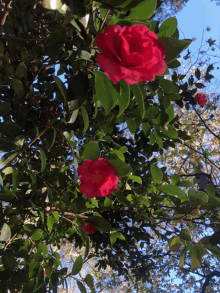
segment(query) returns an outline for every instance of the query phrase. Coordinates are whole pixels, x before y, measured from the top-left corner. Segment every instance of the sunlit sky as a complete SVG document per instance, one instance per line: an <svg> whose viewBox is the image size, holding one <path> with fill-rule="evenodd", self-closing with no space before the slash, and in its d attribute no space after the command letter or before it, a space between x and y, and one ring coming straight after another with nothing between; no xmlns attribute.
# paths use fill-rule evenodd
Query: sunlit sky
<svg viewBox="0 0 220 293"><path fill-rule="evenodd" d="M178 26L180 33L180 39L187 38L191 39L195 37L197 39L190 45L189 50L194 53L201 45L202 35L204 29L204 36L203 43L205 43L210 37L214 40L216 40L216 45L220 46L219 45L220 41L220 6L216 6L216 2L212 2L209 0L189 0L185 7L176 15L178 22ZM211 73L215 76L219 76L220 70L215 70ZM208 26L212 30L208 32L206 29ZM213 54L214 55L218 53L217 49ZM219 66L220 68L220 63L215 67ZM216 63L217 59L214 60ZM220 61L220 56L218 60Z"/></svg>

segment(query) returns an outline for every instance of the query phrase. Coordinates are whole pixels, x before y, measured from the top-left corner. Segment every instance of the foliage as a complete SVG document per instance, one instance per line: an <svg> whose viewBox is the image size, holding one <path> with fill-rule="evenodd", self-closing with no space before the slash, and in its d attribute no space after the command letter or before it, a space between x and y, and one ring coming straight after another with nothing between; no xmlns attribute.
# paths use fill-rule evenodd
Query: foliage
<svg viewBox="0 0 220 293"><path fill-rule="evenodd" d="M165 156L169 150L181 143L187 144L190 140L187 130L182 128L182 121L176 109L186 109L186 115L191 115L190 109L197 109L194 96L204 85L197 81L201 69L196 68L195 75L187 82L183 83L184 76L171 71L182 64L177 60L183 50L189 46L190 40L179 40L176 18L169 18L161 24L152 19L157 1L117 0L93 1L87 0L64 1L47 1L15 0L2 2L0 53L0 116L0 149L3 154L1 159L0 194L1 205L0 270L1 292L44 292L67 286L71 277L81 292L94 292L103 286L94 287L92 276L88 273L83 278L82 273L90 259L96 259L95 268L100 271L110 268L113 278L122 278L129 284L126 291L135 289L141 292L163 292L163 286L173 268L180 267L183 281L190 271L203 270L203 282L209 269L205 265L211 256L219 262L219 234L211 237L201 230L219 226L218 211L219 201L217 185L208 184L205 190L199 190L194 183L170 172L169 168L162 165L158 155ZM164 74L156 76L155 81L129 85L124 80L114 85L99 69L96 58L100 51L95 42L95 36L112 23L129 26L140 22L157 34L166 51L167 75L172 72L172 80L166 79ZM76 169L87 159L97 160L101 157L107 159L114 167L119 178L118 188L110 197L88 198L79 192L80 181ZM62 248L64 243L71 243L80 253L72 264L71 270L62 266ZM83 223L91 223L96 231L93 235L83 231ZM175 290L174 286L167 284L164 292ZM216 221L211 221L213 214Z"/></svg>

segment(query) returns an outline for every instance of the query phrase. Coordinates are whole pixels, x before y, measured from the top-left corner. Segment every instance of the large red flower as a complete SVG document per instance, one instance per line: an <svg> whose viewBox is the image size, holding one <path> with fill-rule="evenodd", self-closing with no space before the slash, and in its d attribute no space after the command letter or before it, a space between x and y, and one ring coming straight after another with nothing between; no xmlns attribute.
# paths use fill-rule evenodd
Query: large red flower
<svg viewBox="0 0 220 293"><path fill-rule="evenodd" d="M205 95L201 93L200 93L196 95L195 99L197 103L201 106L204 106L202 105L206 104L207 100Z"/></svg>
<svg viewBox="0 0 220 293"><path fill-rule="evenodd" d="M114 84L123 79L130 84L134 84L143 81L151 81L155 80L155 75L159 75L164 73L166 69L166 64L164 60L165 56L165 50L163 45L159 42L156 34L148 30L146 26L141 24L137 24L130 27L126 26L122 28L118 25L109 25L102 34L98 34L95 39L96 43L101 49L104 52L97 55L97 61L101 68Z"/></svg>
<svg viewBox="0 0 220 293"><path fill-rule="evenodd" d="M79 188L80 192L85 194L89 198L105 196L110 196L112 191L116 190L118 182L118 177L114 168L105 158L101 158L96 161L86 159L81 166L78 167L77 171L81 180L81 184Z"/></svg>
<svg viewBox="0 0 220 293"><path fill-rule="evenodd" d="M83 228L84 231L90 233L90 234L94 234L95 232L95 227L90 223L84 223L82 228Z"/></svg>

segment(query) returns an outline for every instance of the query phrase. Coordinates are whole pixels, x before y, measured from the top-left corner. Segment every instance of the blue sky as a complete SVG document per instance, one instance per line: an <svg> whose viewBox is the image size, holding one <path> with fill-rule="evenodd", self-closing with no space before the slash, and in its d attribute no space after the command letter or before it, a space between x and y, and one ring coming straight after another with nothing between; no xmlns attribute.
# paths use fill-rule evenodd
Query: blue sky
<svg viewBox="0 0 220 293"><path fill-rule="evenodd" d="M189 0L185 7L183 7L182 11L176 15L178 22L178 26L180 33L180 39L187 38L192 39L194 36L196 39L196 41L192 42L189 48L190 52L195 52L199 48L201 44L203 28L204 30L204 36L203 43L205 43L210 37L214 40L216 40L216 45L220 46L219 45L220 41L220 6L216 6L216 2L212 2L209 0ZM217 77L220 71L214 69L213 75ZM207 32L205 27L210 27L211 31ZM214 55L218 53L217 49L216 51L212 52Z"/></svg>

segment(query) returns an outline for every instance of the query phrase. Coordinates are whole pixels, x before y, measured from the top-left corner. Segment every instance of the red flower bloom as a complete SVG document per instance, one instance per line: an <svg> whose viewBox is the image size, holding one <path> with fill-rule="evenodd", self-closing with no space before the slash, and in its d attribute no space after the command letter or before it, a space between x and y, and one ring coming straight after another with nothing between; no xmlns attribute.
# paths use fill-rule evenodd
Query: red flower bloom
<svg viewBox="0 0 220 293"><path fill-rule="evenodd" d="M201 106L204 106L202 105L206 104L207 100L206 101L206 96L204 94L200 93L196 95L195 99L197 103Z"/></svg>
<svg viewBox="0 0 220 293"><path fill-rule="evenodd" d="M90 234L94 234L95 232L95 227L90 223L84 223L82 228L83 228L84 231L90 233Z"/></svg>
<svg viewBox="0 0 220 293"><path fill-rule="evenodd" d="M81 166L78 167L77 171L81 180L81 184L79 188L80 192L85 194L89 198L105 196L110 196L112 191L116 190L118 182L118 177L114 168L105 158L101 158L96 161L86 159Z"/></svg>
<svg viewBox="0 0 220 293"><path fill-rule="evenodd" d="M96 43L101 49L104 52L97 56L97 61L101 68L114 84L123 79L130 84L134 84L143 81L151 81L155 80L155 75L163 74L166 69L166 64L164 60L165 56L165 50L163 45L159 42L156 34L148 30L146 26L141 24L137 24L130 27L126 26L122 28L118 25L109 25L105 30L103 34L98 34L95 39Z"/></svg>

